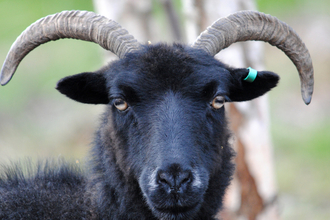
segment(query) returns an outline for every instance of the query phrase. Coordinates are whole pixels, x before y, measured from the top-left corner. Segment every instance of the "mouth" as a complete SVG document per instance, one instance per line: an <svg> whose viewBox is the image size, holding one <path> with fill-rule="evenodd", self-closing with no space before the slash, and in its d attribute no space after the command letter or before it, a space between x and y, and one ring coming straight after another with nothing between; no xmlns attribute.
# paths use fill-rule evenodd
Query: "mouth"
<svg viewBox="0 0 330 220"><path fill-rule="evenodd" d="M200 203L195 203L195 204L188 206L179 206L161 207L154 207L157 212L167 214L178 216L177 215L187 214L191 212L192 213L194 213L199 209Z"/></svg>

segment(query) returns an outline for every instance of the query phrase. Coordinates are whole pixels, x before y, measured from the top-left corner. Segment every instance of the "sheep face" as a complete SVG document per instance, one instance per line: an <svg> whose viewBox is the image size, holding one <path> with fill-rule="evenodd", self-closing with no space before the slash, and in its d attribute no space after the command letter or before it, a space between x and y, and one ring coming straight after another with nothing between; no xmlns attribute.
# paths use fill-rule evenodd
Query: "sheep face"
<svg viewBox="0 0 330 220"><path fill-rule="evenodd" d="M234 167L231 161L233 154L232 150L228 144L228 134L224 108L224 102L250 100L263 94L276 85L278 78L276 74L269 72L259 72L255 82L251 83L243 81L249 71L245 69L231 69L200 50L194 49L177 44L172 46L160 44L145 46L140 51L129 54L123 59L114 62L108 66L95 73L84 73L64 78L58 84L58 90L73 99L85 103L108 104L104 122L100 130L102 147L107 155L113 155L115 162L103 161L106 166L116 166L123 176L127 184L135 182L139 185L140 193L151 211L158 219L191 219L199 215L201 211L215 214L220 207L223 194L229 183ZM210 201L217 201L214 207L209 205Z"/></svg>

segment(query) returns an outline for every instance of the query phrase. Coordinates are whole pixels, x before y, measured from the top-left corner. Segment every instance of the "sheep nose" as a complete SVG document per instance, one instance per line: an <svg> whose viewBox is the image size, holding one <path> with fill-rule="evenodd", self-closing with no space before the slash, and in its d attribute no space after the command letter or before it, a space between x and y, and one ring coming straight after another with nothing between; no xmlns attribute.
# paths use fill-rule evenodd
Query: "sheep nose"
<svg viewBox="0 0 330 220"><path fill-rule="evenodd" d="M189 170L181 171L183 170L178 171L168 170L159 170L158 173L158 184L162 186L170 192L173 193L179 193L184 191L188 185L192 182L193 176L191 171Z"/></svg>

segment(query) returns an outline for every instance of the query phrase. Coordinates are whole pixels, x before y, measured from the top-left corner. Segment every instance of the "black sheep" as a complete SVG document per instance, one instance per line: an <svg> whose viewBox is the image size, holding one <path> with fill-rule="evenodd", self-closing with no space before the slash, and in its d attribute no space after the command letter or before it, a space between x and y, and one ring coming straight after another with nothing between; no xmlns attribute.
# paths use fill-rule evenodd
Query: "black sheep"
<svg viewBox="0 0 330 220"><path fill-rule="evenodd" d="M298 68L301 77L303 98L309 104L313 87L313 70L307 49L293 30L273 17L255 12L239 12L214 24L191 46L179 44L168 45L164 44L140 45L127 32L114 22L90 12L64 12L41 19L31 26L17 39L7 57L1 73L1 84L5 84L9 81L22 58L30 51L42 43L61 38L75 38L95 42L117 54L121 58L93 73L83 73L67 77L59 81L57 89L70 98L83 103L107 105L101 124L96 134L89 164L89 171L85 173L75 166L63 162L58 165L48 162L38 164L36 171L24 176L23 171L17 166L10 166L3 169L0 181L0 219L199 219L212 219L221 208L223 196L232 176L234 169L233 159L234 153L228 142L229 134L223 106L225 102L246 101L264 94L277 84L279 77L273 72L231 68L212 57L222 49L237 41L248 40L260 40L267 41L285 51ZM260 26L260 21L264 26L261 33L256 27ZM255 25L243 25L247 22L255 22Z"/></svg>

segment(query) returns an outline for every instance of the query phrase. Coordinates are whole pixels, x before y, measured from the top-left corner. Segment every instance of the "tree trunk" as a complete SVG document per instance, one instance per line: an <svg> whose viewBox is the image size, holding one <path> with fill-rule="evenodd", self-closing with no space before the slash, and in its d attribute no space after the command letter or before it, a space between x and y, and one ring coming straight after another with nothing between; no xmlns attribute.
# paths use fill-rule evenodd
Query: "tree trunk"
<svg viewBox="0 0 330 220"><path fill-rule="evenodd" d="M269 130L269 120L268 99L266 95L252 101L232 104L226 106L229 119L234 135L232 141L237 154L236 161L236 172L231 185L226 195L224 210L217 216L223 220L235 219L245 219L272 220L279 219L277 211L277 191L273 164L273 152ZM171 0L162 0L156 5L162 7L163 12L158 12L157 19L152 11L156 2L149 0L138 1L130 0L93 0L97 12L120 23L124 27L140 42L178 41L192 43L203 30L219 18L240 10L256 10L255 0L182 0L182 16L185 24L184 29L180 27L179 16L175 9ZM259 70L263 70L263 42L249 42L247 43L236 43L220 53L215 57L228 64L237 67L252 67Z"/></svg>

